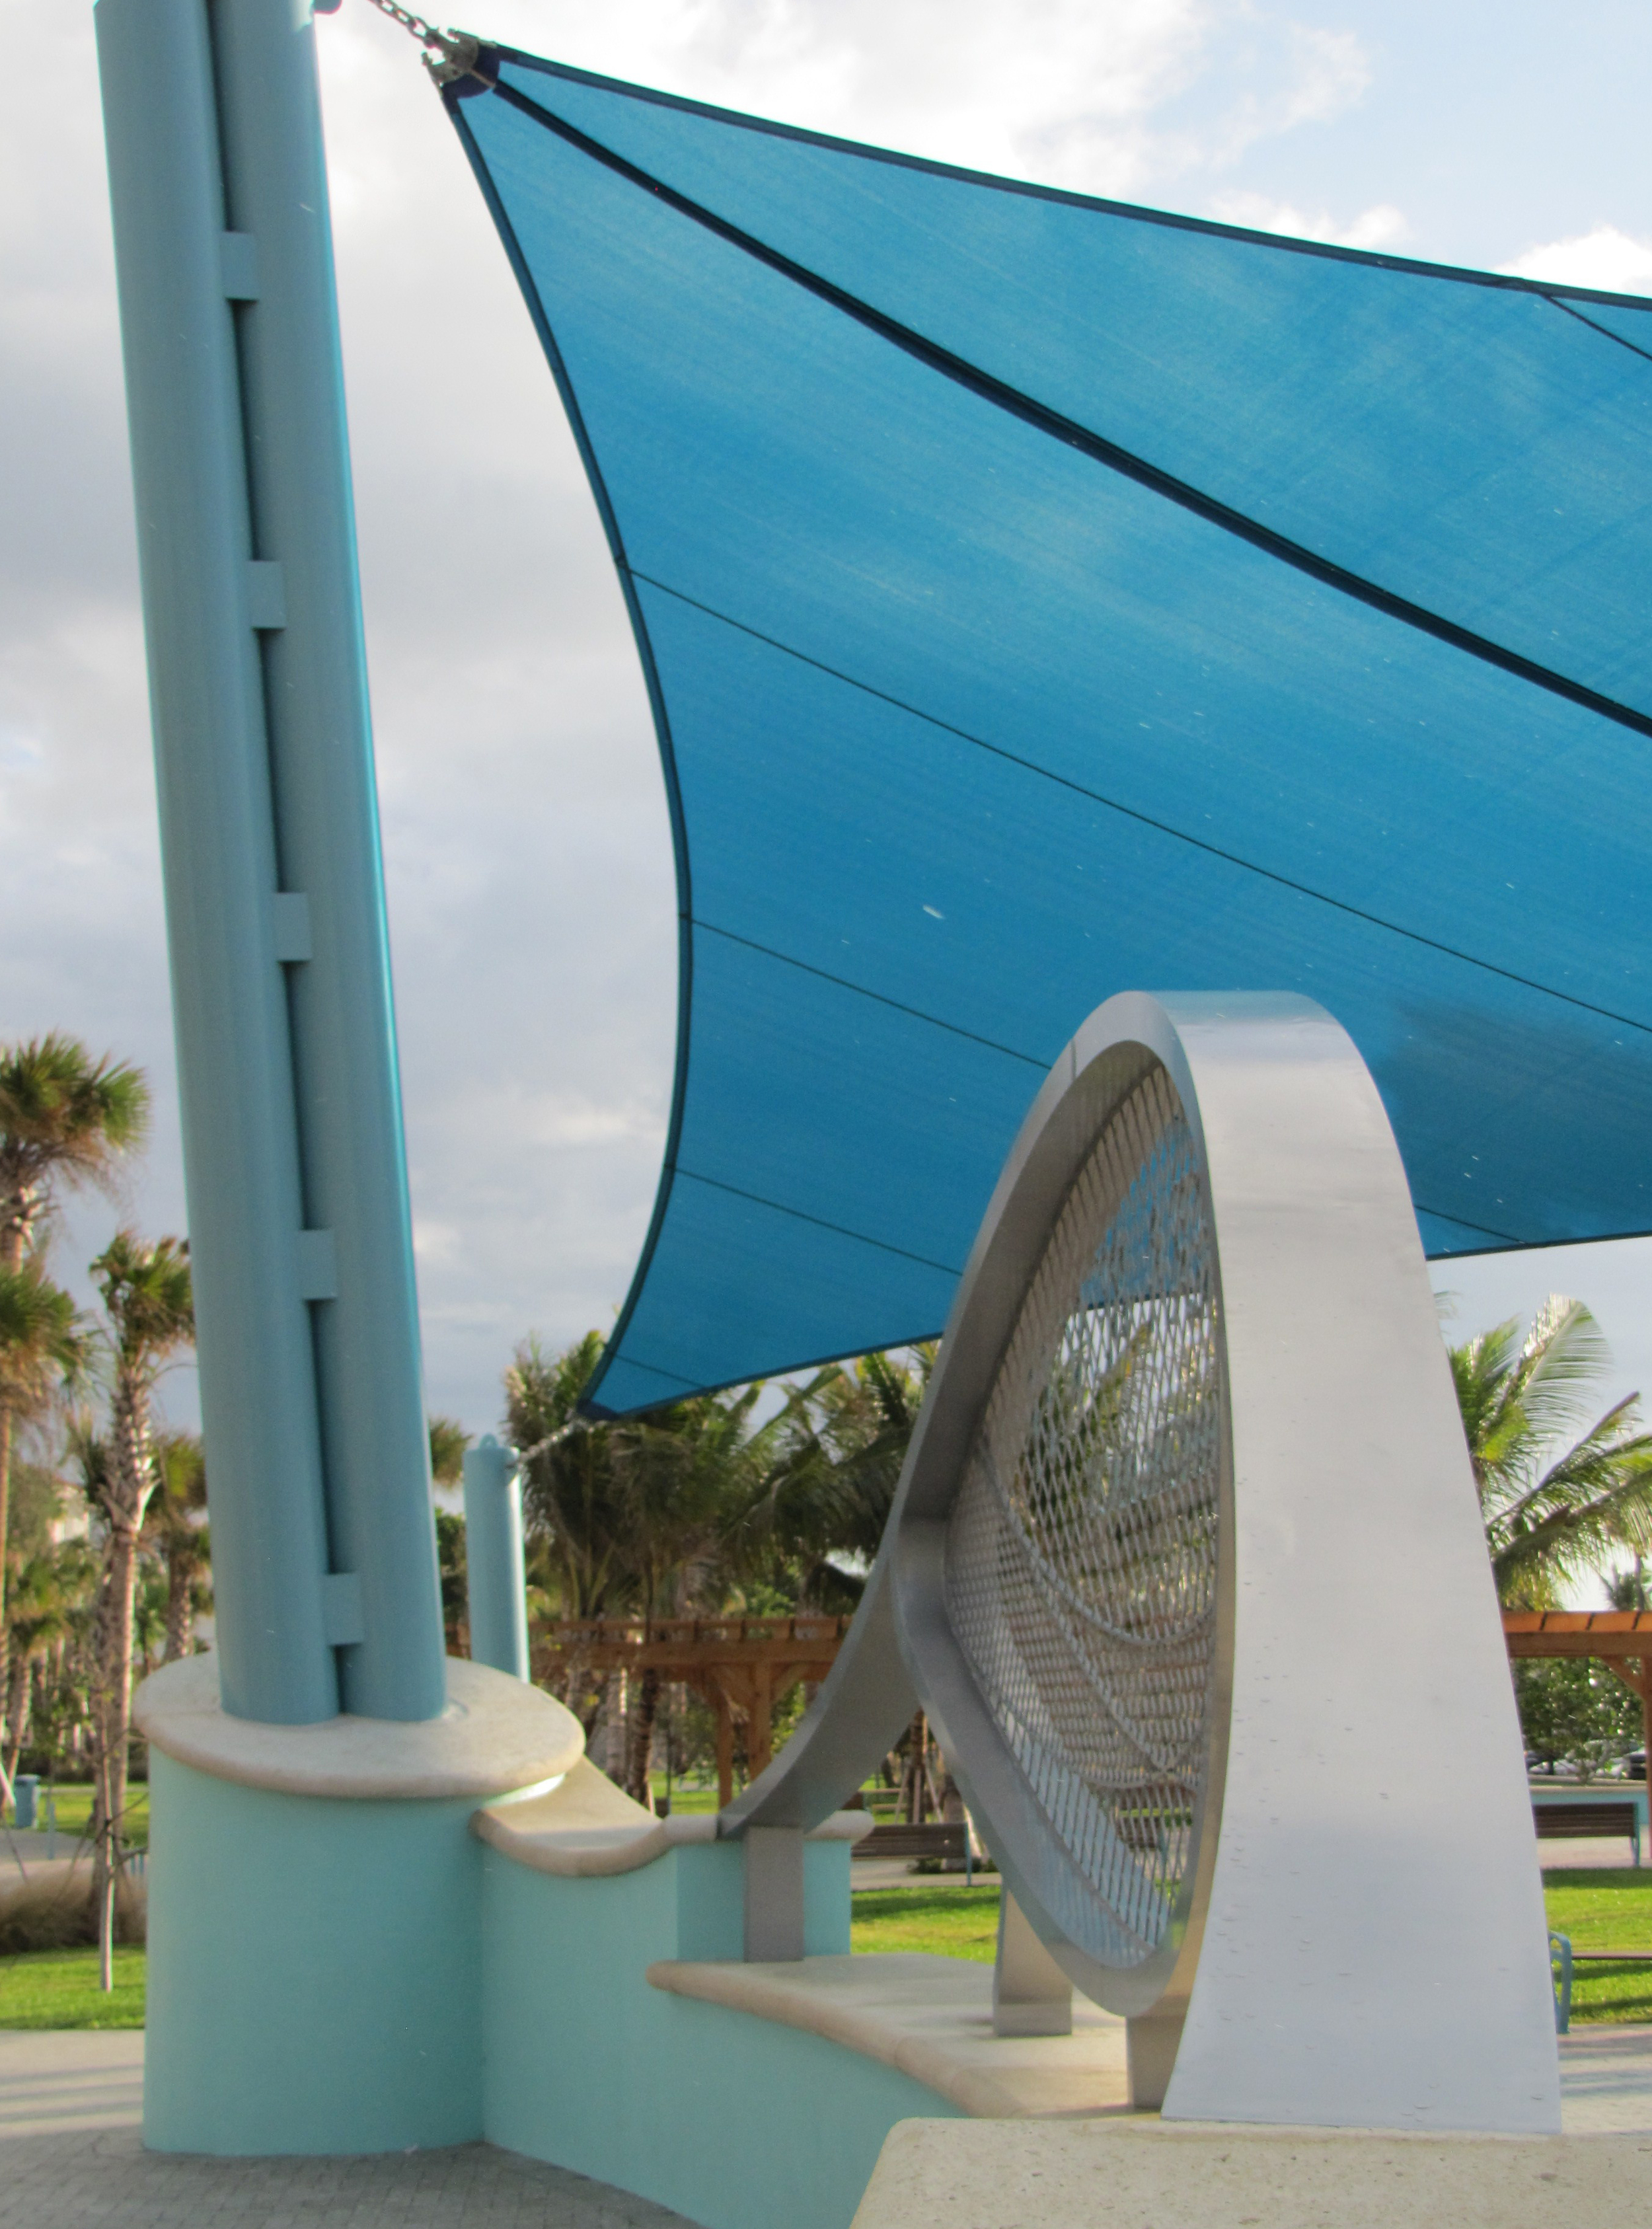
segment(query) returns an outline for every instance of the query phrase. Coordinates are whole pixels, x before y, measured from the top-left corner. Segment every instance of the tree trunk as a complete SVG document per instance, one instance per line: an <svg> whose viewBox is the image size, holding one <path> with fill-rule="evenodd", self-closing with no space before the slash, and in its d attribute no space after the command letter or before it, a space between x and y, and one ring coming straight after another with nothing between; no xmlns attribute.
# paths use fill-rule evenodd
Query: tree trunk
<svg viewBox="0 0 1652 2229"><path fill-rule="evenodd" d="M14 1422L10 1408L0 1402L0 1696L6 1693L9 1633L5 1616L10 1490ZM36 1187L29 1184L7 1199L3 1218L0 1223L0 1268L13 1275L21 1270L41 1203Z"/></svg>
<svg viewBox="0 0 1652 2229"><path fill-rule="evenodd" d="M104 1993L112 1993L113 1987L112 1957L117 1883L116 1869L112 1866L106 1870L100 1889L96 1890L99 1920L100 1987Z"/></svg>
<svg viewBox="0 0 1652 2229"><path fill-rule="evenodd" d="M32 1663L25 1654L13 1665L7 1689L5 1772L8 1783L14 1784L27 1731L30 1701Z"/></svg>
<svg viewBox="0 0 1652 2229"><path fill-rule="evenodd" d="M635 1704L630 1717L626 1789L633 1799L652 1811L653 1804L649 1769L662 1685L660 1673L655 1669L645 1669L639 1682Z"/></svg>
<svg viewBox="0 0 1652 2229"><path fill-rule="evenodd" d="M586 1739L588 1754L592 1746L597 1728L607 1709L615 1673L609 1672L601 1674L587 1692L584 1707L580 1707L570 1695L569 1705L580 1717ZM569 1686L574 1684L570 1674Z"/></svg>
<svg viewBox="0 0 1652 2229"><path fill-rule="evenodd" d="M95 1686L91 1717L95 1774L92 1829L93 1843L93 1898L102 1922L112 1911L113 1881L118 1872L125 1810L135 1582L137 1568L137 1532L122 1519L112 1523L94 1622Z"/></svg>
<svg viewBox="0 0 1652 2229"><path fill-rule="evenodd" d="M93 1901L99 1913L103 1969L107 1972L110 1943L103 1938L113 1924L114 1888L125 1825L134 1614L138 1537L155 1481L150 1447L146 1391L129 1385L118 1391L114 1405L108 1516L109 1529L94 1621L94 1693L91 1714L96 1770L93 1816Z"/></svg>
<svg viewBox="0 0 1652 2229"><path fill-rule="evenodd" d="M915 1715L910 1726L903 1776L901 1808L909 1824L922 1824L927 1789L926 1757L929 1734L925 1715L921 1709Z"/></svg>
<svg viewBox="0 0 1652 2229"><path fill-rule="evenodd" d="M196 1560L188 1545L177 1542L168 1553L168 1590L166 1608L164 1661L170 1664L193 1654L194 1638L193 1590Z"/></svg>
<svg viewBox="0 0 1652 2229"><path fill-rule="evenodd" d="M13 1436L13 1419L10 1409L0 1402L0 1696L6 1693L9 1633L5 1612L10 1461Z"/></svg>

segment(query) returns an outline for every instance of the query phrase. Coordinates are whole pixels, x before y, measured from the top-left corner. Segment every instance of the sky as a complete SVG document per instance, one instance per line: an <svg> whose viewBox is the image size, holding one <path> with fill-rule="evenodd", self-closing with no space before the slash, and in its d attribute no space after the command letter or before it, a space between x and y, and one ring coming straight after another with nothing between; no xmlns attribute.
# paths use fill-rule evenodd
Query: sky
<svg viewBox="0 0 1652 2229"><path fill-rule="evenodd" d="M498 1423L500 1371L530 1330L554 1346L613 1322L646 1230L663 1146L675 1026L674 893L665 806L639 671L604 544L555 394L491 224L410 37L361 0L318 22L429 1399L478 1432ZM568 61L731 106L976 167L1279 231L1652 295L1652 177L1643 157L1652 11L1618 1L1267 5L1188 0L466 0L468 29ZM69 1282L120 1217L155 1234L183 1223L157 835L92 14L84 0L0 0L0 42L29 62L0 141L0 1041L59 1026L145 1067L157 1102L153 1147L119 1202L85 1202L67 1219L58 1267ZM1616 1355L1601 1400L1652 1384L1652 1241L1437 1265L1455 1338L1572 1292L1595 1307ZM187 1376L168 1395L187 1419Z"/></svg>

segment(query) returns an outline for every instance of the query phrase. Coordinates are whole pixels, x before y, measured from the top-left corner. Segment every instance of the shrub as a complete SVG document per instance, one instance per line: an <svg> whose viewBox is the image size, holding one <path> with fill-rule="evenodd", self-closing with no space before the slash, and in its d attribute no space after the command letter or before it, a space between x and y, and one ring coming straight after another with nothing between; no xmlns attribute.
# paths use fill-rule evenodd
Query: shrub
<svg viewBox="0 0 1652 2229"><path fill-rule="evenodd" d="M89 1875L78 1868L74 1872L31 1879L0 1892L0 1956L96 1944L98 1930ZM115 1939L118 1943L142 1945L146 1937L146 1901L142 1885L123 1879L117 1897Z"/></svg>

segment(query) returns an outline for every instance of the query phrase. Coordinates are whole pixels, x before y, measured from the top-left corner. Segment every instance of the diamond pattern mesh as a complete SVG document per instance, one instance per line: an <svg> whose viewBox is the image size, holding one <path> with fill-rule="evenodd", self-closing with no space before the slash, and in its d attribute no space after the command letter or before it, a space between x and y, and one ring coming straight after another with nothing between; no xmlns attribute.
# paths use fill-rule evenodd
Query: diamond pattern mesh
<svg viewBox="0 0 1652 2229"><path fill-rule="evenodd" d="M1074 1868L1051 1867L1046 1908L1074 1943L1106 1964L1136 1965L1164 1939L1191 1853L1192 1819L1205 1771L1206 1710L1214 1660L1221 1415L1213 1245L1193 1141L1170 1076L1155 1066L1117 1109L1067 1198L1004 1355L949 1521L946 1558L947 1612L989 1711Z"/></svg>

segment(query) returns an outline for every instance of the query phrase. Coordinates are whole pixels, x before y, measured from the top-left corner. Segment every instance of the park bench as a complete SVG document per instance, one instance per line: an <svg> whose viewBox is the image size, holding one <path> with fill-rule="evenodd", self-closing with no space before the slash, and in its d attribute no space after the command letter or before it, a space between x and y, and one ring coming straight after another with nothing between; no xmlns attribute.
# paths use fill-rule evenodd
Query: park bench
<svg viewBox="0 0 1652 2229"><path fill-rule="evenodd" d="M1567 1937L1551 1930L1548 1941L1554 1990L1557 2033L1563 2034L1569 2033L1575 1968L1580 1963L1652 1964L1652 1950L1576 1950Z"/></svg>
<svg viewBox="0 0 1652 2229"><path fill-rule="evenodd" d="M853 1859L913 1859L961 1862L966 1859L966 1829L962 1822L914 1824L900 1821L877 1825L852 1847Z"/></svg>
<svg viewBox="0 0 1652 2229"><path fill-rule="evenodd" d="M1533 1815L1538 1840L1602 1838L1623 1834L1630 1840L1636 1865L1641 1864L1638 1809L1634 1801L1533 1802Z"/></svg>

